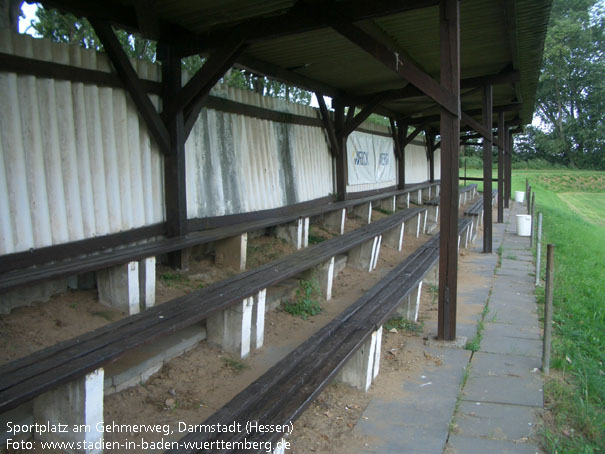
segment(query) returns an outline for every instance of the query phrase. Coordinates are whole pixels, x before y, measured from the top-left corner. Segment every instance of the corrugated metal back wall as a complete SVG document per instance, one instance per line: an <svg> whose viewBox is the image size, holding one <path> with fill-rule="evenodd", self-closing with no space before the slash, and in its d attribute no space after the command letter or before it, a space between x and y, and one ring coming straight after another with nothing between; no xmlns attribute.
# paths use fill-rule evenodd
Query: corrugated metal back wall
<svg viewBox="0 0 605 454"><path fill-rule="evenodd" d="M210 110L203 110L186 145L188 214L189 218L216 216L274 208L327 196L333 192L332 160L322 128L282 123ZM213 89L212 94L259 107L308 117L317 118L316 109L228 87L220 86Z"/></svg>
<svg viewBox="0 0 605 454"><path fill-rule="evenodd" d="M4 101L0 113L0 254L42 247L125 230L162 221L164 217L162 173L162 158L133 104L123 90L5 73L0 73L0 98ZM0 30L0 52L105 71L109 72L109 65L104 55L74 46L54 43ZM141 77L158 80L158 67L147 63L135 62Z"/></svg>
<svg viewBox="0 0 605 454"><path fill-rule="evenodd" d="M4 105L0 112L0 254L22 251L126 230L164 221L163 158L125 90L0 72L0 95ZM282 123L204 109L186 143L187 209L189 218L215 216L273 208L327 196L335 191L332 160L322 128ZM0 52L110 72L110 65L105 55L71 46L14 34L7 30L0 30ZM317 118L316 109L217 85L212 94L255 106L310 117ZM406 150L406 181L411 183L428 179L424 148L411 145ZM141 78L160 80L159 65L138 61L132 61ZM364 190L393 185L394 181L355 189ZM387 128L365 123L364 128L386 132ZM158 107L159 97L152 96L152 102Z"/></svg>

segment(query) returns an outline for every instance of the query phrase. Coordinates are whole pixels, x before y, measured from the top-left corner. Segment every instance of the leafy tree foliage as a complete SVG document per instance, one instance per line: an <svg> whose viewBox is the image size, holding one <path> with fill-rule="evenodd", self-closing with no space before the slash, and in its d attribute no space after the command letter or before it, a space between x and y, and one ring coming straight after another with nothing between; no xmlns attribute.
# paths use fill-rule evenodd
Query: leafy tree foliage
<svg viewBox="0 0 605 454"><path fill-rule="evenodd" d="M545 43L544 60L537 93L536 114L544 127L529 128L516 149L528 156L534 156L573 167L605 169L605 125L603 121L605 110L605 45L604 41L605 9L602 0L555 0L552 7L551 20Z"/></svg>
<svg viewBox="0 0 605 454"><path fill-rule="evenodd" d="M63 14L53 9L49 9L39 6L36 15L36 20L32 22L31 26L40 36L50 38L56 42L78 44L87 49L104 50L89 21L83 18L77 18L71 14ZM307 105L311 102L312 94L308 91L260 76L243 70L232 69L223 77L222 82L238 88L250 90L265 96L270 96L288 100L288 101ZM152 62L156 61L156 42L142 38L135 34L130 34L123 30L116 30L116 35L121 43L127 55L132 58L141 59ZM199 56L191 56L183 59L183 69L193 75L204 63L205 59Z"/></svg>

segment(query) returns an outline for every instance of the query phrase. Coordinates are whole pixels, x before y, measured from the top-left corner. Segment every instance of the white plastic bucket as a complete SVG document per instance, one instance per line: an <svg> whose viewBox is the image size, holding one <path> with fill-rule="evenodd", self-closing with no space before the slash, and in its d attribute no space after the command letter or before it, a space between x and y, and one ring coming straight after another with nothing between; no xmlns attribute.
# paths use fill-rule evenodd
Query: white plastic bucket
<svg viewBox="0 0 605 454"><path fill-rule="evenodd" d="M517 236L530 236L531 232L531 223L532 215L516 215L517 223Z"/></svg>
<svg viewBox="0 0 605 454"><path fill-rule="evenodd" d="M515 191L515 196L514 198L515 202L522 203L524 202L525 192L523 191Z"/></svg>

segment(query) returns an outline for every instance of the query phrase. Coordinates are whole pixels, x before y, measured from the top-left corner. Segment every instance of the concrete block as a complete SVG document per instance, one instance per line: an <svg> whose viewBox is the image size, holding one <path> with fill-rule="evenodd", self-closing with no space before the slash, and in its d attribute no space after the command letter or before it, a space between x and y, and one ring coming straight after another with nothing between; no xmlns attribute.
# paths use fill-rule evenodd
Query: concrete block
<svg viewBox="0 0 605 454"><path fill-rule="evenodd" d="M427 209L428 216L429 222L434 223L438 223L439 219L439 205L435 205L433 206L428 206Z"/></svg>
<svg viewBox="0 0 605 454"><path fill-rule="evenodd" d="M469 241L469 239L471 235L471 230L472 222L465 230L464 235L465 239L464 248L467 249L468 249Z"/></svg>
<svg viewBox="0 0 605 454"><path fill-rule="evenodd" d="M372 271L374 263L374 256L376 252L376 248L378 241L378 235L372 239L361 244L353 248L349 251L347 265L353 268L368 271L368 272Z"/></svg>
<svg viewBox="0 0 605 454"><path fill-rule="evenodd" d="M303 224L302 243L302 247L306 248L309 244L309 227L310 221L309 217L307 217L303 219Z"/></svg>
<svg viewBox="0 0 605 454"><path fill-rule="evenodd" d="M423 201L427 201L431 199L431 187L426 188L422 189L422 199Z"/></svg>
<svg viewBox="0 0 605 454"><path fill-rule="evenodd" d="M375 250L374 249L373 254L372 265L370 271L376 269L380 251L383 236L379 234L378 239L376 243Z"/></svg>
<svg viewBox="0 0 605 454"><path fill-rule="evenodd" d="M354 387L362 391L367 392L371 385L373 378L378 374L380 351L376 351L378 342L379 331L382 337L382 327L373 333L349 359L336 376L336 380ZM376 368L376 374L373 372Z"/></svg>
<svg viewBox="0 0 605 454"><path fill-rule="evenodd" d="M90 449L84 449L73 452L92 454L99 454L103 452L101 444L103 439L103 432L96 430L97 423L103 423L103 384L104 370L100 368L82 377L59 386L37 397L34 401L33 410L35 423L43 425L49 424L56 427L60 424L66 424L68 429L66 432L48 432L35 434L35 439L43 441L50 441L79 442L91 445ZM88 426L90 430L76 431L72 430L76 426Z"/></svg>
<svg viewBox="0 0 605 454"><path fill-rule="evenodd" d="M263 289L253 297L252 319L251 324L251 347L254 349L262 348L264 341L264 329L266 308L265 310L267 289Z"/></svg>
<svg viewBox="0 0 605 454"><path fill-rule="evenodd" d="M421 280L416 289L412 291L408 297L408 314L407 319L416 322L418 319L419 310L421 294L422 286L423 282Z"/></svg>
<svg viewBox="0 0 605 454"><path fill-rule="evenodd" d="M156 287L156 257L149 257L138 262L139 272L139 283L140 305L142 311L155 305Z"/></svg>
<svg viewBox="0 0 605 454"><path fill-rule="evenodd" d="M352 212L353 214L361 219L363 223L367 224L371 223L372 209L372 202L367 202L353 207Z"/></svg>
<svg viewBox="0 0 605 454"><path fill-rule="evenodd" d="M440 194L440 186L441 185L437 184L435 186L435 197L438 197Z"/></svg>
<svg viewBox="0 0 605 454"><path fill-rule="evenodd" d="M298 250L302 248L304 244L304 222L303 218L299 218L299 219L293 222L284 225L276 226L276 237L285 241L293 246Z"/></svg>
<svg viewBox="0 0 605 454"><path fill-rule="evenodd" d="M393 196L386 199L382 199L379 203L379 207L384 210L389 210L387 211L395 212L396 210L396 198L397 197Z"/></svg>
<svg viewBox="0 0 605 454"><path fill-rule="evenodd" d="M129 315L138 314L140 310L139 275L139 263L135 261L128 263L111 267L97 272L97 282L99 302L107 306L113 307Z"/></svg>
<svg viewBox="0 0 605 454"><path fill-rule="evenodd" d="M422 281L427 285L429 285L438 286L439 282L439 262L437 262L429 271L425 276Z"/></svg>
<svg viewBox="0 0 605 454"><path fill-rule="evenodd" d="M414 191L410 192L410 201L415 204L420 206L421 204L422 206L422 190L421 189Z"/></svg>
<svg viewBox="0 0 605 454"><path fill-rule="evenodd" d="M380 366L381 350L382 343L383 327L382 326L375 332L376 340L376 345L374 353L373 379L377 377L379 373Z"/></svg>
<svg viewBox="0 0 605 454"><path fill-rule="evenodd" d="M303 273L303 278L308 280L311 279L315 280L318 284L322 297L329 301L332 296L332 289L335 266L335 257L330 258L332 259L317 265Z"/></svg>
<svg viewBox="0 0 605 454"><path fill-rule="evenodd" d="M396 207L406 209L410 207L410 195L409 193L410 192L395 196L396 200Z"/></svg>
<svg viewBox="0 0 605 454"><path fill-rule="evenodd" d="M346 210L344 207L343 209L330 212L325 214L321 222L324 226L330 230L337 232L342 235L344 231L346 216Z"/></svg>
<svg viewBox="0 0 605 454"><path fill-rule="evenodd" d="M221 265L229 267L239 271L245 270L246 266L247 243L248 239L247 233L242 234L215 242L215 262L217 265Z"/></svg>
<svg viewBox="0 0 605 454"><path fill-rule="evenodd" d="M384 238L385 244L391 248L401 252L403 246L405 227L403 222L399 226L384 233Z"/></svg>
<svg viewBox="0 0 605 454"><path fill-rule="evenodd" d="M221 346L226 351L238 354L242 358L247 357L250 351L251 337L252 309L254 305L254 297L250 297L224 310L211 315L207 320L207 337L208 341Z"/></svg>

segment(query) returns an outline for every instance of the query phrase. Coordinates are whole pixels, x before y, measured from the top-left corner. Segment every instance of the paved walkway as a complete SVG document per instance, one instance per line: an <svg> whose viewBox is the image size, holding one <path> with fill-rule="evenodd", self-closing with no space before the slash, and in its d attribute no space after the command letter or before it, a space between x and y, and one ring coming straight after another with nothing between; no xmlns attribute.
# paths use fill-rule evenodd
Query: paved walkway
<svg viewBox="0 0 605 454"><path fill-rule="evenodd" d="M468 256L461 260L461 270L472 275L458 288L458 305L468 305L463 312L480 313L486 302L489 309L484 318L484 327L480 350L472 354L468 350L427 347L426 351L443 356L444 365L427 367L416 382L402 382L406 397L391 399L373 399L355 429L360 434L379 441L365 448L364 453L469 454L493 452L502 453L538 453L539 449L528 440L532 432L535 420L535 412L543 407L542 379L539 371L542 346L534 294L532 255L529 249L529 239L516 236L515 214L524 213L525 207L511 203L511 210L505 210L505 224L494 224L494 254L481 254L482 238L478 237ZM458 315L457 334L472 339L476 334L477 322ZM497 249L502 246L502 259L499 267ZM431 386L420 386L430 381Z"/></svg>

